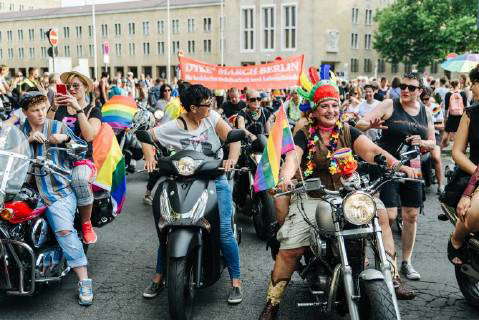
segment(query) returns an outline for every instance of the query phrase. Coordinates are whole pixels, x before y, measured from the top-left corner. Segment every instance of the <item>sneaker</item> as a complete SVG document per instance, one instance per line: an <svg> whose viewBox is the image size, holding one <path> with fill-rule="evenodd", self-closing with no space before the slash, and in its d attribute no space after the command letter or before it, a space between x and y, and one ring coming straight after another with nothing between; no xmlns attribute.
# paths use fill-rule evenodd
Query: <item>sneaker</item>
<svg viewBox="0 0 479 320"><path fill-rule="evenodd" d="M91 221L89 221L82 224L82 233L83 243L88 244L93 244L97 242L97 236L95 232L94 231Z"/></svg>
<svg viewBox="0 0 479 320"><path fill-rule="evenodd" d="M241 287L232 287L228 298L228 303L231 304L238 304L242 302L243 297Z"/></svg>
<svg viewBox="0 0 479 320"><path fill-rule="evenodd" d="M143 297L146 298L151 298L149 299L156 297L165 287L165 285L163 281L162 281L159 283L158 283L151 281L151 282L148 286L143 292Z"/></svg>
<svg viewBox="0 0 479 320"><path fill-rule="evenodd" d="M405 275L407 279L412 280L420 280L420 275L414 268L411 264L406 262L407 261L403 261L401 267L401 272Z"/></svg>
<svg viewBox="0 0 479 320"><path fill-rule="evenodd" d="M444 192L444 186L440 185L438 185L437 194L440 195Z"/></svg>
<svg viewBox="0 0 479 320"><path fill-rule="evenodd" d="M93 293L92 280L90 279L86 279L78 282L79 294L79 304L83 306L87 306L92 305L94 296Z"/></svg>
<svg viewBox="0 0 479 320"><path fill-rule="evenodd" d="M143 199L143 203L147 205L152 206L152 203L153 199L151 195L149 194L145 194L144 198Z"/></svg>

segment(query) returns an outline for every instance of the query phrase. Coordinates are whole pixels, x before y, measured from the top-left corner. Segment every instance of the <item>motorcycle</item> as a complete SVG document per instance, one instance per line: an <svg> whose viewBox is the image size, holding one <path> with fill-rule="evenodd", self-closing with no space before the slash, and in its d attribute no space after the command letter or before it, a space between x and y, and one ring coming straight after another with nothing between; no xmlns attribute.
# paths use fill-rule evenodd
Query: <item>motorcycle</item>
<svg viewBox="0 0 479 320"><path fill-rule="evenodd" d="M272 225L276 220L275 210L273 197L266 191L256 193L253 188L254 180L254 176L257 167L267 143L267 139L265 135L258 135L257 140L246 142L243 146L240 161L241 166L248 168L248 170L236 175L233 195L235 204L240 208L242 213L248 217L252 217L256 235L262 240L269 240L272 236Z"/></svg>
<svg viewBox="0 0 479 320"><path fill-rule="evenodd" d="M33 295L41 284L58 282L68 274L70 269L67 265L65 257L45 217L46 206L42 204L39 194L25 183L29 175L39 175L28 171L30 166L39 167L42 171L42 175L53 175L58 179L70 180L70 172L56 165L46 157L31 158L28 140L24 134L15 127L7 126L0 129L0 292L8 295L23 296ZM86 147L82 145L76 145L73 149L68 149L52 147L49 149L68 153L71 157L76 157L86 151ZM81 235L81 229L77 213L75 228ZM84 244L85 254L89 246Z"/></svg>
<svg viewBox="0 0 479 320"><path fill-rule="evenodd" d="M0 94L0 120L4 121L10 118L10 116L13 110L13 105L10 97L4 94Z"/></svg>
<svg viewBox="0 0 479 320"><path fill-rule="evenodd" d="M183 150L168 156L158 156L157 170L162 174L153 201L153 210L160 215L158 226L160 231L163 235L160 240L166 266L166 281L168 289L169 312L173 319L186 320L192 318L195 293L197 289L209 287L219 280L222 271L225 265L220 252L219 217L215 183L215 179L225 173L221 166L223 159L206 157L203 153L189 150ZM245 133L241 130L232 130L228 135L225 144L239 141L244 139ZM157 150L165 149L155 144L149 133L145 131L138 131L137 136L141 142L156 146ZM233 216L232 222L234 234L238 240L239 236Z"/></svg>
<svg viewBox="0 0 479 320"><path fill-rule="evenodd" d="M311 227L310 248L304 255L305 264L299 263L298 274L306 281L315 302L298 303L298 307L319 307L322 312L336 312L343 315L348 311L352 320L367 319L382 320L401 319L392 279L391 266L386 256L374 196L386 182L393 181L416 181L393 169L387 168L384 157L379 155L375 159L376 163L375 167L381 171L381 175L374 181L370 183L367 177L362 177L356 172L340 178L343 186L338 192L326 189L317 178L305 180L293 190L276 194L275 197L292 194L301 195L308 192L318 192L322 195L315 212L315 223L311 222L304 211L300 213ZM367 243L374 253L374 262L369 258L371 267L365 268ZM401 163L406 163L414 154L410 153L402 156Z"/></svg>

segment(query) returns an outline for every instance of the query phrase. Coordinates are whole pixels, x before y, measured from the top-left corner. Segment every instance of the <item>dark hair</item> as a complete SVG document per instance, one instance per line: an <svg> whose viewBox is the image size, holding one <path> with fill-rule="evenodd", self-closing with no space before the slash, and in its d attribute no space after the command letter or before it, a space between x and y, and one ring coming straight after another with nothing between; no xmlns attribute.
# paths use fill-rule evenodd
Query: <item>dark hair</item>
<svg viewBox="0 0 479 320"><path fill-rule="evenodd" d="M30 67L28 70L28 74L31 75L29 74L33 74L34 71L38 69L39 68L34 67Z"/></svg>
<svg viewBox="0 0 479 320"><path fill-rule="evenodd" d="M178 84L178 91L181 96L181 93L189 87L191 86L191 83L184 81L180 81L182 82Z"/></svg>
<svg viewBox="0 0 479 320"><path fill-rule="evenodd" d="M107 72L102 72L101 77L104 78L108 77L109 75L109 73Z"/></svg>
<svg viewBox="0 0 479 320"><path fill-rule="evenodd" d="M373 91L377 88L373 85L371 84L367 84L363 87L364 91L369 88L373 90Z"/></svg>
<svg viewBox="0 0 479 320"><path fill-rule="evenodd" d="M429 88L424 88L420 96L420 100L422 101L426 96L431 97L432 95L432 90Z"/></svg>
<svg viewBox="0 0 479 320"><path fill-rule="evenodd" d="M380 81L386 81L387 79L387 78L383 76L384 77L381 77Z"/></svg>
<svg viewBox="0 0 479 320"><path fill-rule="evenodd" d="M470 80L472 83L477 82L479 81L479 63L475 68L470 71L469 76Z"/></svg>
<svg viewBox="0 0 479 320"><path fill-rule="evenodd" d="M417 72L408 72L410 73L405 73L403 76L403 78L414 80L417 80L419 83L419 88L424 88L424 85L422 75Z"/></svg>
<svg viewBox="0 0 479 320"><path fill-rule="evenodd" d="M398 88L400 86L401 82L401 81L398 77L394 77L392 81L391 86L393 88Z"/></svg>
<svg viewBox="0 0 479 320"><path fill-rule="evenodd" d="M170 93L172 93L173 89L172 88L169 84L163 84L160 88L160 99L163 99L164 97L164 93L166 88L168 87L170 89Z"/></svg>
<svg viewBox="0 0 479 320"><path fill-rule="evenodd" d="M455 88L459 86L459 81L457 80L451 80L450 83L451 87L454 88Z"/></svg>
<svg viewBox="0 0 479 320"><path fill-rule="evenodd" d="M180 100L183 106L187 112L191 111L191 105L200 105L203 100L208 99L213 96L210 90L202 85L196 84L188 87L180 93Z"/></svg>
<svg viewBox="0 0 479 320"><path fill-rule="evenodd" d="M440 85L445 85L447 82L446 78L442 77L441 79L440 77Z"/></svg>
<svg viewBox="0 0 479 320"><path fill-rule="evenodd" d="M43 94L38 91L29 91L31 92L26 92L22 97L19 102L21 108L26 111L27 110L32 106L42 103L48 102L48 98Z"/></svg>

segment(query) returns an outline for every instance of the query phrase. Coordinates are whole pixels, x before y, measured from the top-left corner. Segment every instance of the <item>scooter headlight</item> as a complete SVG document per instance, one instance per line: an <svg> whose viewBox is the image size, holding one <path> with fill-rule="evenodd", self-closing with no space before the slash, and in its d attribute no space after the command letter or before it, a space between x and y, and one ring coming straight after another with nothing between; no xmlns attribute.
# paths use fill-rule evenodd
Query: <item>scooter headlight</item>
<svg viewBox="0 0 479 320"><path fill-rule="evenodd" d="M196 169L201 165L202 161L203 160L194 160L193 158L189 157L184 157L179 160L173 162L180 175L187 176L193 175Z"/></svg>
<svg viewBox="0 0 479 320"><path fill-rule="evenodd" d="M370 223L374 217L376 212L376 204L372 196L364 192L359 191L349 194L343 201L343 210L344 216L349 223L356 225L362 225Z"/></svg>
<svg viewBox="0 0 479 320"><path fill-rule="evenodd" d="M157 110L154 112L154 116L157 121L161 120L164 116L164 112L161 110Z"/></svg>

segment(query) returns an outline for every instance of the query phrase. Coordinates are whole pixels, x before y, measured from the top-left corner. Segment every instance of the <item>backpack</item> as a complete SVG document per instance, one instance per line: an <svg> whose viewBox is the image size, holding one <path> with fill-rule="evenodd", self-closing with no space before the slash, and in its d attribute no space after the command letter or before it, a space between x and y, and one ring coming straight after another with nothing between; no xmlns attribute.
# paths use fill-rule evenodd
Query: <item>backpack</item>
<svg viewBox="0 0 479 320"><path fill-rule="evenodd" d="M155 107L156 104L159 99L160 101L161 93L160 88L158 87L152 87L149 92L148 95L148 103L151 107Z"/></svg>
<svg viewBox="0 0 479 320"><path fill-rule="evenodd" d="M460 93L458 92L453 92L450 98L449 99L449 115L456 116L460 116L463 114L464 110L464 104L463 99Z"/></svg>

